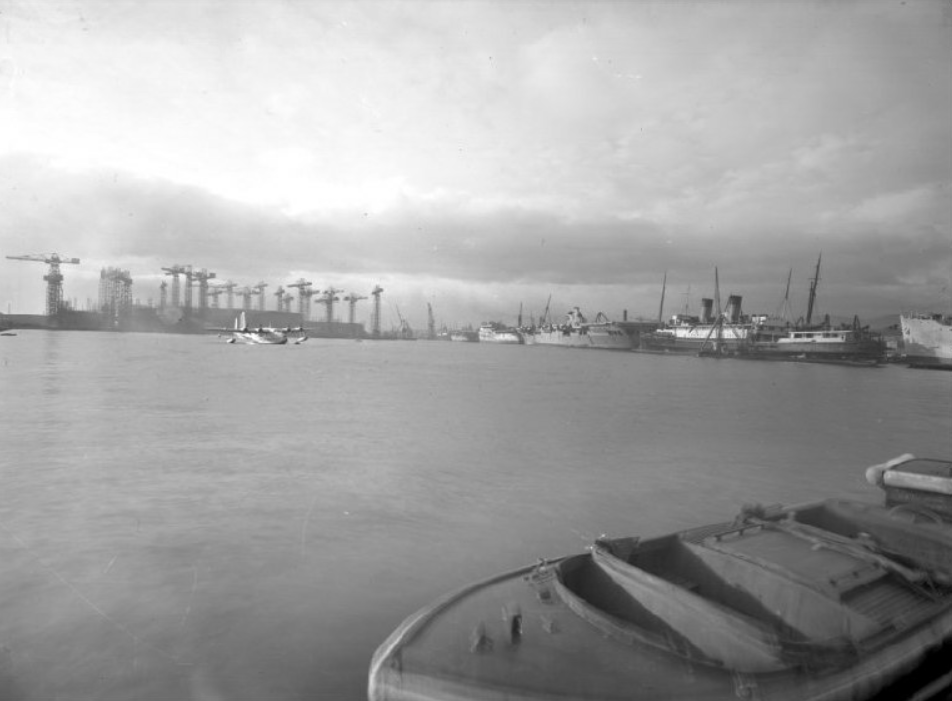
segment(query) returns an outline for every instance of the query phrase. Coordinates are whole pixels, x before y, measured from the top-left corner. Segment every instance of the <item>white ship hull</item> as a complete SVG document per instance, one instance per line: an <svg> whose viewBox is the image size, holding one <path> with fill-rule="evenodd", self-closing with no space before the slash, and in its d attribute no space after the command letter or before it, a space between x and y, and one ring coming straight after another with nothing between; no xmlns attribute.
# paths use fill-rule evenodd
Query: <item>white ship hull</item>
<svg viewBox="0 0 952 701"><path fill-rule="evenodd" d="M572 328L562 329L557 327L537 330L532 334L532 343L539 345L551 345L580 348L591 348L617 350L632 350L632 340L626 332L613 324L603 326L589 326L585 328Z"/></svg>
<svg viewBox="0 0 952 701"><path fill-rule="evenodd" d="M675 352L698 352L703 349L717 349L728 352L736 352L747 344L751 329L749 324L721 324L718 330L716 324L699 324L692 326L679 326L671 328L663 328L653 333L642 335L642 347L651 350Z"/></svg>
<svg viewBox="0 0 952 701"><path fill-rule="evenodd" d="M516 329L493 325L484 325L479 328L478 337L479 342L503 344L522 344L523 340L522 336Z"/></svg>
<svg viewBox="0 0 952 701"><path fill-rule="evenodd" d="M921 365L952 367L952 319L940 315L924 314L901 314L900 319L904 349L903 358L912 364Z"/></svg>

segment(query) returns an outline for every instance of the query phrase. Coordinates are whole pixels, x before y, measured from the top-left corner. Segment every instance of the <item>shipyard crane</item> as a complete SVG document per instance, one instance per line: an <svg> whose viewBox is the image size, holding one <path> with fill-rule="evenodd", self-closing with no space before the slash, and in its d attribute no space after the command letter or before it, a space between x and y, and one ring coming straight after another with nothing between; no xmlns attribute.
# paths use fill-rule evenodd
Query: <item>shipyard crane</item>
<svg viewBox="0 0 952 701"><path fill-rule="evenodd" d="M207 292L207 296L212 299L212 307L216 309L220 308L220 302L219 297L226 292L225 287L221 286L217 286L215 287L210 287Z"/></svg>
<svg viewBox="0 0 952 701"><path fill-rule="evenodd" d="M427 338L430 340L435 340L436 338L435 321L431 304L428 301L427 306ZM520 311L519 325L521 326L521 306Z"/></svg>
<svg viewBox="0 0 952 701"><path fill-rule="evenodd" d="M252 294L258 296L258 311L265 311L265 298L264 289L268 286L268 283L261 281L252 287Z"/></svg>
<svg viewBox="0 0 952 701"><path fill-rule="evenodd" d="M250 311L251 309L251 296L255 293L251 288L246 286L235 290L235 294L239 295L242 299L242 309Z"/></svg>
<svg viewBox="0 0 952 701"><path fill-rule="evenodd" d="M380 308L380 298L384 289L378 285L374 287L371 293L374 300L373 305L373 310L371 323L372 331L372 337L376 338L380 338L380 323L381 319Z"/></svg>
<svg viewBox="0 0 952 701"><path fill-rule="evenodd" d="M289 288L297 288L299 296L298 299L298 311L302 318L302 323L309 320L310 316L310 303L311 297L317 292L311 288L312 283L302 278L297 281L288 285Z"/></svg>
<svg viewBox="0 0 952 701"><path fill-rule="evenodd" d="M408 321L402 317L398 306L394 305L394 309L400 323L398 332L397 333L398 338L401 338L407 340L412 340L414 336L412 329Z"/></svg>
<svg viewBox="0 0 952 701"><path fill-rule="evenodd" d="M342 299L348 302L349 306L348 322L352 324L356 323L356 303L361 300L367 299L367 297L359 295L355 293L351 293Z"/></svg>
<svg viewBox="0 0 952 701"><path fill-rule="evenodd" d="M293 301L293 296L290 292L285 291L281 299L282 304L281 308L284 313L290 313L292 301Z"/></svg>
<svg viewBox="0 0 952 701"><path fill-rule="evenodd" d="M278 312L284 312L284 300L285 292L284 287L279 285L279 286L273 294L276 298L276 308Z"/></svg>
<svg viewBox="0 0 952 701"><path fill-rule="evenodd" d="M160 295L159 308L163 309L167 306L168 284L164 279L160 284Z"/></svg>
<svg viewBox="0 0 952 701"><path fill-rule="evenodd" d="M321 293L321 296L318 301L325 306L325 321L329 324L334 321L333 312L334 303L340 299L337 294L341 291L331 287Z"/></svg>
<svg viewBox="0 0 952 701"><path fill-rule="evenodd" d="M166 275L172 276L171 306L177 308L181 306L181 298L180 294L181 286L180 275L186 272L186 266L176 265L162 268Z"/></svg>
<svg viewBox="0 0 952 701"><path fill-rule="evenodd" d="M226 292L226 302L228 310L234 310L234 290L238 284L234 282L229 280L219 285L215 288Z"/></svg>
<svg viewBox="0 0 952 701"><path fill-rule="evenodd" d="M60 264L80 264L80 259L62 256L56 253L49 254L30 254L10 256L5 257L9 259L14 260L41 262L49 265L48 273L43 278L47 283L46 312L47 316L55 316L63 309L62 288L63 275L60 270Z"/></svg>
<svg viewBox="0 0 952 701"><path fill-rule="evenodd" d="M190 313L192 309L192 291L194 275L191 264L183 267L185 268L183 274L185 278L185 295L184 306L187 313Z"/></svg>
<svg viewBox="0 0 952 701"><path fill-rule="evenodd" d="M199 293L199 309L203 312L208 308L209 280L216 278L216 274L204 268L191 274L191 277L198 281Z"/></svg>

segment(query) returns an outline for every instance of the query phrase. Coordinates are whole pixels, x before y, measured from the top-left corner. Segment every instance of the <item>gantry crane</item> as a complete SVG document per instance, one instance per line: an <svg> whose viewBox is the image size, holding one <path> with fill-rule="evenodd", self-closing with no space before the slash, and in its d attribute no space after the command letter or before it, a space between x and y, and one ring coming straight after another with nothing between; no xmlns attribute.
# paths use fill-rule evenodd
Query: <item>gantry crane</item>
<svg viewBox="0 0 952 701"><path fill-rule="evenodd" d="M242 309L249 311L251 310L251 296L255 293L251 288L246 286L234 291L242 298Z"/></svg>
<svg viewBox="0 0 952 701"><path fill-rule="evenodd" d="M198 281L199 293L199 309L203 312L208 308L209 280L216 278L215 272L209 272L204 268L191 274L192 278Z"/></svg>
<svg viewBox="0 0 952 701"><path fill-rule="evenodd" d="M234 282L230 280L218 285L218 289L223 290L226 294L227 309L230 310L234 309L234 290L238 284Z"/></svg>
<svg viewBox="0 0 952 701"><path fill-rule="evenodd" d="M177 308L181 306L181 285L179 276L187 271L186 266L176 264L170 267L163 267L162 270L168 275L172 277L171 306Z"/></svg>
<svg viewBox="0 0 952 701"><path fill-rule="evenodd" d="M321 293L321 297L317 300L325 306L325 320L328 324L334 321L333 312L334 303L339 300L337 293L341 291L331 287Z"/></svg>
<svg viewBox="0 0 952 701"><path fill-rule="evenodd" d="M288 285L291 288L298 288L299 297L298 300L298 309L302 319L302 323L309 320L310 316L310 303L311 297L317 292L311 289L312 282L302 279Z"/></svg>
<svg viewBox="0 0 952 701"><path fill-rule="evenodd" d="M252 294L258 296L258 311L265 311L265 299L264 289L270 285L268 283L261 281L252 287Z"/></svg>
<svg viewBox="0 0 952 701"><path fill-rule="evenodd" d="M380 300L381 295L384 289L378 285L374 287L371 293L374 301L373 304L373 310L371 323L372 331L372 337L376 338L380 338L380 323L381 319Z"/></svg>
<svg viewBox="0 0 952 701"><path fill-rule="evenodd" d="M63 277L59 265L64 264L79 264L81 260L62 256L56 253L50 254L31 254L12 256L6 256L7 259L40 262L50 265L48 272L43 278L47 283L46 312L48 316L56 316L63 309L62 288Z"/></svg>
<svg viewBox="0 0 952 701"><path fill-rule="evenodd" d="M212 302L212 307L216 309L220 308L220 302L219 298L226 290L224 286L217 286L215 287L210 287L207 292L207 296L211 298Z"/></svg>
<svg viewBox="0 0 952 701"><path fill-rule="evenodd" d="M436 337L435 321L431 304L428 301L427 306L427 338L430 340L435 340L437 336ZM520 326L521 324L521 311L520 313Z"/></svg>
<svg viewBox="0 0 952 701"><path fill-rule="evenodd" d="M356 324L356 303L361 300L367 299L367 296L361 296L355 293L351 293L342 299L348 302L349 306L348 322L351 324Z"/></svg>

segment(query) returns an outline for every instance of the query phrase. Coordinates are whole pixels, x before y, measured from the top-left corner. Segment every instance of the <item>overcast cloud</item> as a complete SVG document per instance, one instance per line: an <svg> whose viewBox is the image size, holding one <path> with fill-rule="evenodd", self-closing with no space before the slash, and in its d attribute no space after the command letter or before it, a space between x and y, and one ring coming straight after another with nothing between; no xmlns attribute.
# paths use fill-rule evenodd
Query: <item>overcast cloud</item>
<svg viewBox="0 0 952 701"><path fill-rule="evenodd" d="M663 274L668 273L670 308L713 293L714 266L720 271L721 293L743 294L747 311L776 311L790 267L794 269L794 308L805 306L806 287L818 254L824 254L819 309L837 315L883 316L911 308L949 311L952 258L952 4L943 0L836 2L569 2L455 1L107 0L65 2L0 0L0 256L57 252L83 261L64 268L66 297L94 300L101 267L129 268L139 300L157 299L162 266L188 263L244 285L267 280L273 289L298 278L366 295L376 283L416 326L424 325L426 301L447 325L497 318L513 320L521 302L538 315L550 293L557 313L574 305L615 315L656 315ZM43 311L43 265L0 259L1 310L34 314Z"/></svg>

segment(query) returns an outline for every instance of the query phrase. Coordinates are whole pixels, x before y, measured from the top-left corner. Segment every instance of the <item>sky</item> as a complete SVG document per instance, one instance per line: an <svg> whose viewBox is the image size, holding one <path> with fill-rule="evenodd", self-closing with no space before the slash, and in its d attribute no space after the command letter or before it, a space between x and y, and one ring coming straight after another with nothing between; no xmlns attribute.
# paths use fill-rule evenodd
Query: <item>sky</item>
<svg viewBox="0 0 952 701"><path fill-rule="evenodd" d="M742 294L746 313L779 311L789 273L791 308L802 315L817 258L823 254L817 308L836 317L896 315L905 309L952 312L952 3L947 0L845 1L455 0L0 0L0 312L43 313L46 265L6 259L10 255L58 253L82 262L63 266L64 296L82 308L97 301L100 270L113 266L130 271L135 298L157 304L164 266L191 265L242 286L268 282L267 294L298 279L364 296L380 284L384 309L422 327L430 304L437 322L451 327L494 319L513 322L518 313L560 315L573 306L614 318L657 317L665 277L665 317L714 295L715 267L722 295ZM367 320L370 305L360 304L357 319Z"/></svg>

